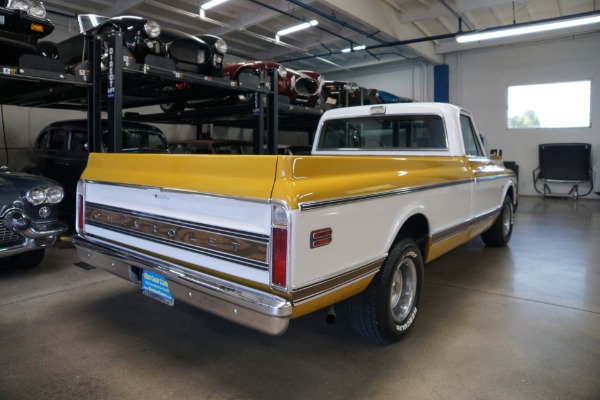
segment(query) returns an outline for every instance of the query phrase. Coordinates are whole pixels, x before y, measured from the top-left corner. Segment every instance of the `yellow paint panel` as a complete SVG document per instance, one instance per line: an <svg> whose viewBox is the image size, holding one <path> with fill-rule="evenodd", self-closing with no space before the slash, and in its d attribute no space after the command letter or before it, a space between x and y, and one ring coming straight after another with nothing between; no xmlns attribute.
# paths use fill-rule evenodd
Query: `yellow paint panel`
<svg viewBox="0 0 600 400"><path fill-rule="evenodd" d="M431 243L431 237L429 240L425 263L428 263L433 260L445 254L451 250L461 245L470 239L470 229L467 230L458 234L447 239L434 244Z"/></svg>
<svg viewBox="0 0 600 400"><path fill-rule="evenodd" d="M283 156L278 166L277 176L280 180L274 189L273 197L284 200L293 208L297 208L299 204L310 202L378 194L408 188L447 183L472 178L466 166L468 161L463 157L426 157L346 156Z"/></svg>
<svg viewBox="0 0 600 400"><path fill-rule="evenodd" d="M257 199L269 199L275 176L277 161L277 156L180 155L170 154L133 154L91 153L86 169L82 175L82 179L134 185L157 187L231 196L239 196Z"/></svg>

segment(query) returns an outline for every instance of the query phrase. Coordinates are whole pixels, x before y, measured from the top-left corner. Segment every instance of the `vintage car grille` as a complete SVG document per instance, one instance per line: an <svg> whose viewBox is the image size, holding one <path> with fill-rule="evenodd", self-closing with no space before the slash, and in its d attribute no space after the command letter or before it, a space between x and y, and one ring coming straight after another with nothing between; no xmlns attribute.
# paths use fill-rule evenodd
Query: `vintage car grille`
<svg viewBox="0 0 600 400"><path fill-rule="evenodd" d="M11 229L9 229L5 226L3 221L0 221L0 245L3 245L15 243L19 241L20 237L16 232Z"/></svg>

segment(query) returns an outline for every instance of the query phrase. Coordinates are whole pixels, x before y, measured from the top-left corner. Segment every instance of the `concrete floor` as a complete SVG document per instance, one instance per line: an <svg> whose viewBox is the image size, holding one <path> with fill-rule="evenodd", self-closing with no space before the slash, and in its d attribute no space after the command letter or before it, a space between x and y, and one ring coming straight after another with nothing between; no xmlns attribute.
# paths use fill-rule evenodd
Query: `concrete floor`
<svg viewBox="0 0 600 400"><path fill-rule="evenodd" d="M338 307L338 323L326 326L320 313L293 321L285 336L273 338L244 328L180 304L171 308L138 294L134 285L99 270L85 270L75 265L78 261L72 249L50 249L42 265L22 276L0 281L0 399L415 399L600 399L600 201L521 198L511 243L506 249L485 248L479 238L428 265L422 309L411 333L399 343L388 347L366 341L352 332L344 310Z"/></svg>

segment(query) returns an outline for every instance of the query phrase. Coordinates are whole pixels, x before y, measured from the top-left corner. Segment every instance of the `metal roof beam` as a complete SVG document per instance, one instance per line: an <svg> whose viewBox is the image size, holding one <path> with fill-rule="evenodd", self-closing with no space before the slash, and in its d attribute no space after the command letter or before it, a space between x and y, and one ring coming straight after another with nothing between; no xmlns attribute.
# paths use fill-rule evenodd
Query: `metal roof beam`
<svg viewBox="0 0 600 400"><path fill-rule="evenodd" d="M418 28L411 24L407 23L400 23L401 14L386 2L367 2L360 0L321 0L320 3L330 7L337 13L350 15L355 19L367 24L376 29L383 32L399 41L414 39L424 37ZM435 47L433 42L420 42L406 45L420 56L435 64L443 63L444 57L435 53Z"/></svg>

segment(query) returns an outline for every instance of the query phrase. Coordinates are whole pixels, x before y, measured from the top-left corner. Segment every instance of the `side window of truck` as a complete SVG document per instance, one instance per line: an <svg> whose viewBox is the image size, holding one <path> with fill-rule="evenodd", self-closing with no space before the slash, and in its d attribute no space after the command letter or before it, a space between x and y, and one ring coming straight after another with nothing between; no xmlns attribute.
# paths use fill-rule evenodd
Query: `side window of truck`
<svg viewBox="0 0 600 400"><path fill-rule="evenodd" d="M472 123L471 118L465 115L460 116L461 129L464 143L465 151L467 156L482 157L485 155L478 140Z"/></svg>

